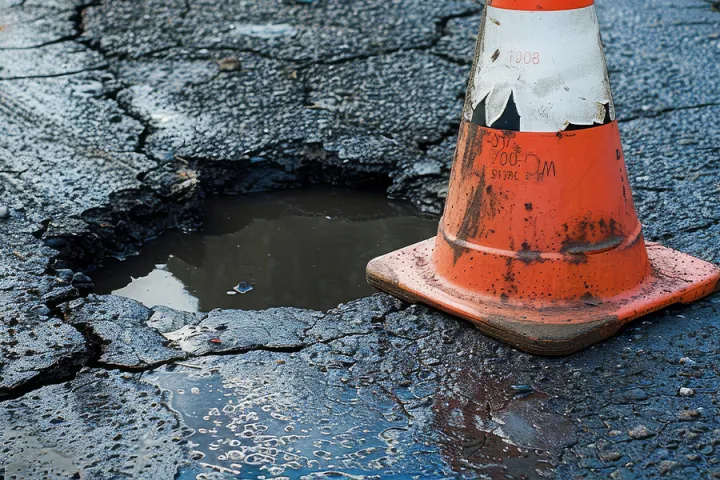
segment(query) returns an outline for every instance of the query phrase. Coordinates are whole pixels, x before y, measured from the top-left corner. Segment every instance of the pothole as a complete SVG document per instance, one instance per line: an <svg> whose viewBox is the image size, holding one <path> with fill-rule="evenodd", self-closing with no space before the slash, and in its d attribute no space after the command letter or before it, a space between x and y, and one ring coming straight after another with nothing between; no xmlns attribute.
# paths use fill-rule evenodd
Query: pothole
<svg viewBox="0 0 720 480"><path fill-rule="evenodd" d="M253 310L281 306L326 310L344 302L374 293L365 280L365 264L376 256L436 235L437 219L423 214L409 203L392 201L380 193L327 188L314 188L210 199L204 205L202 229L196 232L171 231L147 243L140 255L122 261L111 259L101 268L91 273L96 293L118 295L132 298L149 306L164 305L180 310L205 312L216 308Z"/></svg>

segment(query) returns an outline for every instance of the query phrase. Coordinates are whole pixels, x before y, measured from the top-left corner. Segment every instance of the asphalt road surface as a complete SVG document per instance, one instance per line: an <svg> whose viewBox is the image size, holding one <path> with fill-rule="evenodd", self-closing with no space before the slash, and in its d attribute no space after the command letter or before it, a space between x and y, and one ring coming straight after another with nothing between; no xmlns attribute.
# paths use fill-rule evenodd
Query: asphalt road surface
<svg viewBox="0 0 720 480"><path fill-rule="evenodd" d="M369 478L543 477L572 478L720 478L720 333L718 296L648 316L601 344L566 358L531 357L484 336L465 323L422 306L411 306L380 294L322 312L283 308L261 312L219 311L204 316L145 306L118 297L89 295L92 280L78 271L103 259L137 252L144 240L172 227L195 225L202 196L322 184L378 188L436 214L441 211L482 4L468 0L258 1L158 0L80 2L71 0L0 0L0 466L6 478L200 478L365 475ZM720 253L720 5L702 0L598 0L597 6L634 199L647 238L719 264Z"/></svg>

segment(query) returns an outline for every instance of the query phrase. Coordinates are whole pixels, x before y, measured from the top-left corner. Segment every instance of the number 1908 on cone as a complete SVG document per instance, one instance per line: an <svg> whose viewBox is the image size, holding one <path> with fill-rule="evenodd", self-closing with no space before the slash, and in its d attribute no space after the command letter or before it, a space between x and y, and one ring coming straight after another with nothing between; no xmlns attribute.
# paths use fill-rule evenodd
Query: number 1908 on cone
<svg viewBox="0 0 720 480"><path fill-rule="evenodd" d="M720 270L712 264L645 240L633 203L592 0L489 0L484 12L464 108L445 209L436 237L372 260L366 269L369 284L412 302L423 302L471 321L482 331L531 353L554 355L571 353L614 334L624 323L674 303L689 303L717 290Z"/></svg>

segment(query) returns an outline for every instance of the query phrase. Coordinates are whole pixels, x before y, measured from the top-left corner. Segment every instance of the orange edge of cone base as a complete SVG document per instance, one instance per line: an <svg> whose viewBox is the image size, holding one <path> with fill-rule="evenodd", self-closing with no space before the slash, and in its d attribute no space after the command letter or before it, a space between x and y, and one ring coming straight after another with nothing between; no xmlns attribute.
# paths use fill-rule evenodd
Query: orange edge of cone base
<svg viewBox="0 0 720 480"><path fill-rule="evenodd" d="M644 240L631 195L617 121L570 131L545 132L505 130L484 126L464 116L461 123L445 209L436 237L372 260L366 269L369 284L411 302L422 302L471 321L485 333L533 354L566 355L613 335L624 323L676 303L688 303L718 291L720 268L680 252ZM493 5L525 3L495 0ZM587 3L570 1L555 4Z"/></svg>

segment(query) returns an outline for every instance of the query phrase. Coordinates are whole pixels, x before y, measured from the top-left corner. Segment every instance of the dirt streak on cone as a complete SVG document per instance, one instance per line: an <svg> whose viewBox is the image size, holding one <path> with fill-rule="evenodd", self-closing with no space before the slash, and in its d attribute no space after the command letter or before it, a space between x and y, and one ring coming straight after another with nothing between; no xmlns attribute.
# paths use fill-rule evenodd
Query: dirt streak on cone
<svg viewBox="0 0 720 480"><path fill-rule="evenodd" d="M367 271L369 283L411 301L421 301L472 321L484 332L531 352L545 354L568 354L613 334L628 321L674 303L685 303L710 294L717 288L720 270L711 264L661 246L645 242L632 200L593 2L585 0L493 0L485 8L463 113L446 205L436 237L371 261Z"/></svg>

